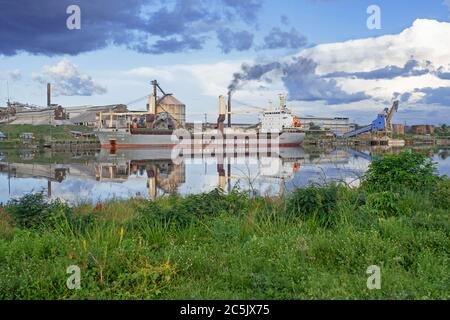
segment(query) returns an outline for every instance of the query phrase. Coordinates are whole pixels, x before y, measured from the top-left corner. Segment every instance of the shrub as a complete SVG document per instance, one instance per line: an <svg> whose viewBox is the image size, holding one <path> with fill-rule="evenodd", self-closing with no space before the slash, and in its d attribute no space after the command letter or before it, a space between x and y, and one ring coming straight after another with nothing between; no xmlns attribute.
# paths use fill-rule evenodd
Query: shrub
<svg viewBox="0 0 450 320"><path fill-rule="evenodd" d="M374 159L370 165L366 177L363 182L362 186L367 190L375 192L386 191L397 191L402 188L413 190L420 190L424 188L430 188L438 177L434 175L435 171L435 165L425 154L405 152L395 155L387 155L382 158Z"/></svg>
<svg viewBox="0 0 450 320"><path fill-rule="evenodd" d="M289 215L292 215L304 217L310 217L314 216L319 218L320 222L327 224L331 221L333 212L336 207L339 197L339 186L333 184L319 187L315 186L309 186L305 188L300 188L296 190L288 197L286 210Z"/></svg>
<svg viewBox="0 0 450 320"><path fill-rule="evenodd" d="M450 179L446 177L443 177L438 180L433 189L431 193L431 199L433 202L435 207L448 209L449 207L450 209Z"/></svg>
<svg viewBox="0 0 450 320"><path fill-rule="evenodd" d="M12 223L10 216L6 213L2 207L0 207L0 239L10 239L13 237L14 231L13 226L12 228L11 221Z"/></svg>
<svg viewBox="0 0 450 320"><path fill-rule="evenodd" d="M70 210L69 207L57 200L53 201L48 201L42 192L40 193L36 193L28 194L18 199L13 199L8 202L6 207L6 211L12 218L15 224L20 227L29 228L35 227L44 224L54 224L59 218L67 216Z"/></svg>
<svg viewBox="0 0 450 320"><path fill-rule="evenodd" d="M381 192L371 193L367 195L366 204L362 207L364 211L368 212L368 213L380 216L387 217L391 216L398 215L399 211L400 194L389 191L383 191Z"/></svg>
<svg viewBox="0 0 450 320"><path fill-rule="evenodd" d="M165 199L160 199L157 201L146 201L144 205L136 208L141 218L168 223L172 223L178 225L186 225L204 217L217 215L221 212L226 212L229 214L239 214L247 209L249 201L245 194L233 190L229 195L225 195L222 191L216 189L208 193L199 194L182 197L176 195L172 195Z"/></svg>

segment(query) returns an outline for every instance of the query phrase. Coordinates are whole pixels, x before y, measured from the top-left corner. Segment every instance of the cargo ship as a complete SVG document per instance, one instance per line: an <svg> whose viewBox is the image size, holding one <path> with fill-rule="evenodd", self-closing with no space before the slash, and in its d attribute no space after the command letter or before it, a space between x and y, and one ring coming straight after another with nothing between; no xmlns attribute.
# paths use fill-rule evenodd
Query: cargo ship
<svg viewBox="0 0 450 320"><path fill-rule="evenodd" d="M170 94L165 94L156 81L153 81L154 93L148 97L147 112L98 113L97 118L97 127L96 132L102 148L110 149L135 148L181 148L185 151L191 151L195 153L196 149L204 149L211 148L213 153L220 148L220 152L240 152L247 152L267 150L268 151L281 147L299 147L304 140L305 134L298 119L286 106L284 97L280 97L280 105L277 109L263 111L260 115L260 121L257 125L245 127L231 126L225 128L224 123L227 114L231 116L230 105L227 110L224 96L219 96L219 115L215 128L204 129L201 124L187 129L185 121L185 106ZM163 95L159 100L156 96L158 87L163 93Z"/></svg>

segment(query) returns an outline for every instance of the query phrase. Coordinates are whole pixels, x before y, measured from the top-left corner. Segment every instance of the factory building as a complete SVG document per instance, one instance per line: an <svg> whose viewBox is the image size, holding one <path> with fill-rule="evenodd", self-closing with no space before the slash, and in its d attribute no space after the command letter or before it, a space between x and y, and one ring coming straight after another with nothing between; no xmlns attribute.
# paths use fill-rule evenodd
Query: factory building
<svg viewBox="0 0 450 320"><path fill-rule="evenodd" d="M356 129L356 124L350 123L349 118L335 117L336 118L316 117L299 117L299 119L303 129L308 130L313 130L315 126L323 130L328 130L342 134L352 131Z"/></svg>
<svg viewBox="0 0 450 320"><path fill-rule="evenodd" d="M12 124L27 124L38 125L51 124L56 125L61 124L65 124L64 120L67 120L67 115L64 108L60 105L56 104L52 104L51 99L51 85L49 82L47 85L47 106L43 108L35 106L25 104L17 103L8 103L10 118Z"/></svg>
<svg viewBox="0 0 450 320"><path fill-rule="evenodd" d="M405 125L401 124L392 124L392 133L395 135L404 135L405 133Z"/></svg>
<svg viewBox="0 0 450 320"><path fill-rule="evenodd" d="M114 112L118 113L127 111L127 106L120 104L116 105L96 106L83 106L63 108L61 106L46 108L27 110L23 110L19 112L16 112L10 123L13 124L21 124L44 125L48 124L55 125L82 125L91 127L95 126L97 113L101 112L105 113Z"/></svg>
<svg viewBox="0 0 450 320"><path fill-rule="evenodd" d="M43 108L41 109L37 109L25 110L17 111L11 119L11 124L23 124L42 125L55 124L55 109L51 108Z"/></svg>
<svg viewBox="0 0 450 320"><path fill-rule="evenodd" d="M426 134L433 135L434 133L434 126L430 125L414 125L411 127L411 131L413 134L422 135L428 135Z"/></svg>
<svg viewBox="0 0 450 320"><path fill-rule="evenodd" d="M98 116L97 116L99 112L106 114L111 112L114 113L123 113L128 111L127 106L122 104L115 105L95 106L85 106L71 107L66 109L68 116L68 120L71 124L78 125L82 125L90 127L95 127Z"/></svg>
<svg viewBox="0 0 450 320"><path fill-rule="evenodd" d="M61 105L52 103L51 98L52 94L50 82L47 85L47 107L39 107L34 105L24 104L17 102L8 102L8 108L0 108L0 123L22 124L43 125L82 125L91 127L95 127L97 114L100 112L107 113L111 112L116 113L127 112L127 106L122 104L98 106L83 106L63 108ZM176 103L173 101L168 101L167 104Z"/></svg>

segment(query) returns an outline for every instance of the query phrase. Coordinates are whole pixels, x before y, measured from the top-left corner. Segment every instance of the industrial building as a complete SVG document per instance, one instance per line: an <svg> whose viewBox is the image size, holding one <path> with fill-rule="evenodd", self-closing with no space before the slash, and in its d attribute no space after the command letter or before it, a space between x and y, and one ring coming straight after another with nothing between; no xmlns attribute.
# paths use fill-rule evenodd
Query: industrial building
<svg viewBox="0 0 450 320"><path fill-rule="evenodd" d="M401 124L392 124L392 133L395 135L404 135L405 133L405 125Z"/></svg>
<svg viewBox="0 0 450 320"><path fill-rule="evenodd" d="M51 108L44 108L42 109L38 109L24 110L17 112L15 112L14 116L10 116L10 124L27 124L38 125L51 124L55 124L55 109Z"/></svg>
<svg viewBox="0 0 450 320"><path fill-rule="evenodd" d="M105 111L99 110L96 114L96 126L101 129L130 127L132 133L141 132L142 129L169 130L186 127L186 105L180 101L171 94L164 92L156 80L152 81L153 90L153 94L144 97L134 102L138 102L144 99L148 99L145 112L139 111L127 111L125 105L123 109L118 108ZM162 95L158 96L158 89Z"/></svg>
<svg viewBox="0 0 450 320"><path fill-rule="evenodd" d="M328 130L342 134L352 131L356 129L356 124L350 123L349 118L337 117L333 118L319 117L299 117L303 129L309 130L316 126L323 130Z"/></svg>
<svg viewBox="0 0 450 320"><path fill-rule="evenodd" d="M413 125L411 128L411 132L414 134L421 135L425 135L429 134L430 135L434 134L434 126L430 125Z"/></svg>
<svg viewBox="0 0 450 320"><path fill-rule="evenodd" d="M8 102L7 108L0 108L0 123L22 124L41 125L81 125L94 127L96 123L96 117L99 112L107 113L112 112L118 113L123 112L127 112L127 106L122 104L98 106L81 106L65 108L58 104L53 104L51 100L51 85L47 84L47 107L39 107L34 105L24 104L17 102ZM175 103L175 101L167 101L168 108Z"/></svg>
<svg viewBox="0 0 450 320"><path fill-rule="evenodd" d="M127 108L125 105L120 104L116 105L96 106L82 106L66 108L59 106L55 108L44 108L40 109L24 110L20 112L16 112L10 119L9 123L14 124L51 125L83 125L93 127L95 126L97 113L102 112L106 113L111 112L126 112Z"/></svg>
<svg viewBox="0 0 450 320"><path fill-rule="evenodd" d="M128 111L127 106L122 104L118 104L116 105L94 106L81 106L66 108L66 111L68 115L68 120L70 124L77 125L82 125L90 127L95 127L97 119L97 114L101 112L106 114L110 112L115 113L123 113Z"/></svg>

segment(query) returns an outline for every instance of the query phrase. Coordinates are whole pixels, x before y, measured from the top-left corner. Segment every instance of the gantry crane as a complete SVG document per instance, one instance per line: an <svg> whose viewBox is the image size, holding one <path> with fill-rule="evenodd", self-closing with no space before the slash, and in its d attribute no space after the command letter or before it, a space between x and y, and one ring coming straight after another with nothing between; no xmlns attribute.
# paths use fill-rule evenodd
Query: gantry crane
<svg viewBox="0 0 450 320"><path fill-rule="evenodd" d="M334 132L335 136L345 139L356 136L363 133L368 132L376 133L381 134L386 136L392 132L392 119L394 114L398 109L399 101L395 101L391 108L385 108L382 113L379 113L376 119L369 125L365 127L349 132L342 134Z"/></svg>

